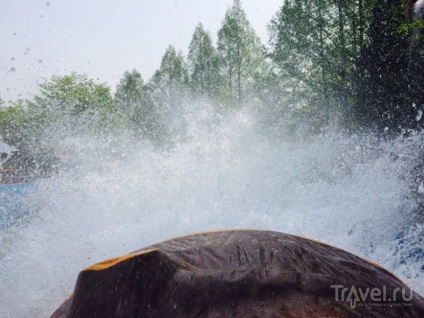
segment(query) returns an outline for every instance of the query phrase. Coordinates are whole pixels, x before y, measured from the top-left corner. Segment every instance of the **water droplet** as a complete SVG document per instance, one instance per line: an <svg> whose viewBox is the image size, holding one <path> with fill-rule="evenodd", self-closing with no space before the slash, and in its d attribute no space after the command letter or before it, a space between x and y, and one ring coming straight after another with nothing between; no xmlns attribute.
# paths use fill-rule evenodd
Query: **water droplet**
<svg viewBox="0 0 424 318"><path fill-rule="evenodd" d="M16 33L14 31L13 35L16 36Z"/></svg>
<svg viewBox="0 0 424 318"><path fill-rule="evenodd" d="M11 67L10 70L10 72L15 72L17 70L13 67Z"/></svg>
<svg viewBox="0 0 424 318"><path fill-rule="evenodd" d="M46 2L46 5L49 6L50 6L50 2Z"/></svg>
<svg viewBox="0 0 424 318"><path fill-rule="evenodd" d="M418 110L418 111L415 118L416 121L420 121L423 115L423 111L422 110Z"/></svg>
<svg viewBox="0 0 424 318"><path fill-rule="evenodd" d="M15 58L13 57L12 56L10 60L11 62L15 61Z"/></svg>
<svg viewBox="0 0 424 318"><path fill-rule="evenodd" d="M39 58L38 63L42 63L42 59L40 59Z"/></svg>
<svg viewBox="0 0 424 318"><path fill-rule="evenodd" d="M30 48L28 47L27 46L26 51L30 51Z"/></svg>
<svg viewBox="0 0 424 318"><path fill-rule="evenodd" d="M43 15L40 15L40 18L43 18Z"/></svg>
<svg viewBox="0 0 424 318"><path fill-rule="evenodd" d="M419 185L417 190L418 194L423 195L424 195L424 184L422 181Z"/></svg>

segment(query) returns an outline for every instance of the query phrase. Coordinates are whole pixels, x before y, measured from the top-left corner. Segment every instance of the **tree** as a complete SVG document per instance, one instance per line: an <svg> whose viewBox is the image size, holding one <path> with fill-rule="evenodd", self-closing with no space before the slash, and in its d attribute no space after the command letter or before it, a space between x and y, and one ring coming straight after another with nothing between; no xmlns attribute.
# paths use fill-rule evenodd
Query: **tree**
<svg viewBox="0 0 424 318"><path fill-rule="evenodd" d="M219 73L217 52L216 51L212 44L212 40L210 34L204 30L202 25L200 22L195 30L189 46L188 61L188 69L190 80L190 87L193 94L200 96L206 95L210 97L216 95L219 84Z"/></svg>
<svg viewBox="0 0 424 318"><path fill-rule="evenodd" d="M35 172L38 170L45 170L52 165L55 160L55 154L52 145L51 138L45 138L46 134L55 135L48 132L47 122L44 113L36 110L33 104L27 100L18 99L0 111L0 130L5 142L16 147L18 150L13 157L7 164L13 168L25 171L25 170Z"/></svg>
<svg viewBox="0 0 424 318"><path fill-rule="evenodd" d="M183 117L183 107L188 94L189 81L187 67L181 52L177 53L173 46L169 46L162 58L160 68L154 74L147 86L148 98L148 102L151 108L158 114L156 139L160 143L171 140L171 136L178 136L185 125Z"/></svg>
<svg viewBox="0 0 424 318"><path fill-rule="evenodd" d="M98 84L84 75L73 73L71 75L61 76L54 76L48 81L39 86L40 92L35 96L33 100L27 101L30 109L34 112L40 114L44 125L53 125L58 124L58 130L61 125L67 124L74 130L91 130L91 132L99 132L108 129L115 129L123 126L122 118L116 112L113 99L110 92L110 88L104 83Z"/></svg>
<svg viewBox="0 0 424 318"><path fill-rule="evenodd" d="M372 21L370 29L370 41L362 55L358 67L362 76L358 84L358 93L355 110L356 118L368 128L377 128L380 132L387 129L395 133L408 126L411 118L415 115L413 109L409 104L407 93L407 76L408 56L408 38L399 31L405 19L402 0L386 0L377 3L372 12Z"/></svg>
<svg viewBox="0 0 424 318"><path fill-rule="evenodd" d="M134 69L131 73L126 71L118 84L114 98L115 105L117 110L125 119L130 128L139 133L150 136L154 133L156 124L157 116L152 106L148 101L146 90L141 74Z"/></svg>
<svg viewBox="0 0 424 318"><path fill-rule="evenodd" d="M226 88L226 94L230 99L239 103L252 93L252 86L256 74L264 73L267 69L261 44L242 9L240 0L234 0L233 6L227 11L221 28L218 32L218 52L220 68Z"/></svg>
<svg viewBox="0 0 424 318"><path fill-rule="evenodd" d="M19 168L34 171L39 169L46 170L53 165L56 159L58 144L72 132L86 132L93 133L102 132L106 129L116 127L116 115L109 87L104 84L98 84L84 76L73 73L64 77L53 76L51 80L40 85L40 93L31 100L17 100L0 113L0 126L5 140L19 149L19 153L13 157Z"/></svg>
<svg viewBox="0 0 424 318"><path fill-rule="evenodd" d="M424 108L424 1L422 0L416 2L414 6L412 6L414 1L409 1L411 5L411 17L412 23L408 24L407 28L410 34L408 70L408 81L410 92L411 100L413 107L410 120L412 128L423 128L424 124L423 116Z"/></svg>
<svg viewBox="0 0 424 318"><path fill-rule="evenodd" d="M305 114L313 114L315 125L325 125L342 121L347 122L352 120L352 113L355 107L359 89L358 85L366 74L365 70L360 67L364 53L371 40L371 28L372 12L376 0L355 0L351 1L343 0L287 0L269 24L271 50L270 55L279 77L291 91L298 109Z"/></svg>
<svg viewBox="0 0 424 318"><path fill-rule="evenodd" d="M63 113L67 113L73 116L77 116L87 112L92 114L100 110L112 111L113 107L113 100L110 94L110 88L105 84L96 84L92 79L88 79L85 75L79 75L73 72L71 75L61 76L53 76L51 80L40 85L40 94L34 98L33 104L39 108L45 108L51 111L59 111Z"/></svg>
<svg viewBox="0 0 424 318"><path fill-rule="evenodd" d="M329 89L330 67L333 61L330 54L332 29L329 16L331 12L329 3L322 0L315 1L305 0L286 0L268 26L271 50L270 55L280 80L286 86L285 94L290 94L294 103L293 109L297 113L302 112L306 115L313 114L313 118L302 117L302 121L311 120L315 121L313 125L320 126L324 123L328 123L329 105L331 93Z"/></svg>
<svg viewBox="0 0 424 318"><path fill-rule="evenodd" d="M165 109L175 108L181 106L186 95L186 90L188 86L189 79L188 78L188 71L181 52L177 53L173 46L169 46L162 58L160 69L155 72L148 86L150 97L152 98L152 102L160 108L167 108Z"/></svg>

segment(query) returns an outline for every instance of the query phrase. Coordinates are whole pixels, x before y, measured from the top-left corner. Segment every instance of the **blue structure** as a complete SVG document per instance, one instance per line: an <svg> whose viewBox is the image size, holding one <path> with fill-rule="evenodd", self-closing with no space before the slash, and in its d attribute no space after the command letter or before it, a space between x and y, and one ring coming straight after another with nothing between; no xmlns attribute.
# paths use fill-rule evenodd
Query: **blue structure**
<svg viewBox="0 0 424 318"><path fill-rule="evenodd" d="M30 213L30 206L25 202L28 198L28 195L31 189L35 187L33 184L23 183L22 184L18 184L0 185L0 229L5 228L13 224L21 217Z"/></svg>

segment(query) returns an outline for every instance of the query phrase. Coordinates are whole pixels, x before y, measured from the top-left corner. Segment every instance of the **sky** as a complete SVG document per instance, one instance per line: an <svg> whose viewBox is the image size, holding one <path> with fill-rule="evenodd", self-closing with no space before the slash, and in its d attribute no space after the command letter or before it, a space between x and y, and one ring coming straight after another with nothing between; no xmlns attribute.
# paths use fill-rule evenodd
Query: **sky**
<svg viewBox="0 0 424 318"><path fill-rule="evenodd" d="M29 98L37 92L37 86L55 75L62 76L74 72L86 75L99 83L106 83L114 90L125 70L138 69L146 82L159 67L161 59L167 47L172 45L186 56L189 44L195 28L200 21L216 43L217 33L227 10L232 4L232 0L51 0L0 0L0 97L5 101L20 98ZM251 24L264 45L268 43L268 33L266 27L284 0L242 0L242 6Z"/></svg>

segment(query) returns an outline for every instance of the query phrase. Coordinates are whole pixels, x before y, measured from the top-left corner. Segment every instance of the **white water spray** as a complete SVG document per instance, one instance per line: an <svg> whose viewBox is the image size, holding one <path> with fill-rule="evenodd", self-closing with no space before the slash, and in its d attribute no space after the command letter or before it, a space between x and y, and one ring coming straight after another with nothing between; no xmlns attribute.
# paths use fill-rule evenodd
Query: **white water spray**
<svg viewBox="0 0 424 318"><path fill-rule="evenodd" d="M424 0L419 0L415 3L414 8L414 12L416 15L417 16L421 18L424 18Z"/></svg>
<svg viewBox="0 0 424 318"><path fill-rule="evenodd" d="M1 134L0 136L0 170L2 166L11 156L12 156L13 152L17 151L17 149L1 141Z"/></svg>
<svg viewBox="0 0 424 318"><path fill-rule="evenodd" d="M413 214L417 205L410 195L408 174L422 136L388 142L379 142L373 137L346 137L335 133L295 142L276 142L260 133L255 116L244 109L220 120L208 105L200 104L185 113L187 123L185 139L167 151L157 150L145 143L139 143L132 138L120 138L70 137L61 143L61 152L70 159L57 176L37 182L37 188L30 194L31 206L39 207L19 224L0 232L0 317L46 317L54 311L73 288L78 272L90 264L135 250L152 243L186 233L221 228L251 228L273 230L315 238L378 262L403 278L418 292L424 293L422 265L424 259L415 259L407 253L424 245L419 239L422 227L413 225L417 218Z"/></svg>

